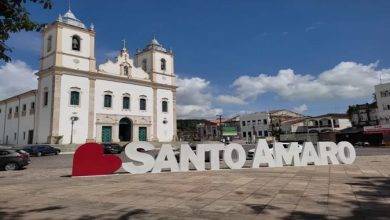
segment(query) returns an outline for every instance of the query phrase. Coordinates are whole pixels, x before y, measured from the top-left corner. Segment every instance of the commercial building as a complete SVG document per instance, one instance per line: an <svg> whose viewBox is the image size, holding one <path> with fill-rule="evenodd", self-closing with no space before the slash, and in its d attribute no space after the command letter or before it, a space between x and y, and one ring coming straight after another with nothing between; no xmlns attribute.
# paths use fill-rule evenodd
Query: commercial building
<svg viewBox="0 0 390 220"><path fill-rule="evenodd" d="M378 103L374 102L372 103L360 104L349 106L347 112L351 120L352 126L356 127L360 127L377 125L379 124L378 115L378 109L377 104Z"/></svg>
<svg viewBox="0 0 390 220"><path fill-rule="evenodd" d="M283 109L281 110L275 110L267 112L258 112L246 114L240 116L241 132L241 137L248 142L252 142L256 140L256 138L266 138L271 139L275 136L278 140L280 134L282 131L282 123L288 120L303 118L303 115L287 110Z"/></svg>

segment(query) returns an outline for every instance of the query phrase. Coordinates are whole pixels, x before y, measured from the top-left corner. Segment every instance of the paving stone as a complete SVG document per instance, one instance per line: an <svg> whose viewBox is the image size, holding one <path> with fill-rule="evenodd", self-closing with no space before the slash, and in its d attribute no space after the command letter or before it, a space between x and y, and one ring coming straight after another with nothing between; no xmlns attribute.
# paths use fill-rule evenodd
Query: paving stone
<svg viewBox="0 0 390 220"><path fill-rule="evenodd" d="M57 158L68 160L68 167L63 160L58 168L53 163L48 170L42 165L35 165L24 170L13 172L0 172L0 219L121 219L135 218L140 219L285 219L390 219L390 155L379 155L375 156L359 156L353 165L342 165L271 168L194 172L133 175L125 173L110 176L69 178L71 159L63 156ZM44 158L33 158L33 164L37 161L44 161Z"/></svg>

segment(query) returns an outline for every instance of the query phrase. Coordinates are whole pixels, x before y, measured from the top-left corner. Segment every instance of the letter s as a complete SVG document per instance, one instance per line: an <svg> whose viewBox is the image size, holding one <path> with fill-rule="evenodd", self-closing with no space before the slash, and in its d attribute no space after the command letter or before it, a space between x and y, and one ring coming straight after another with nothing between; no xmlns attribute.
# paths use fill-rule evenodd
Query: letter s
<svg viewBox="0 0 390 220"><path fill-rule="evenodd" d="M138 152L137 149L140 148L145 150L146 151L153 150L155 149L153 145L147 142L133 142L126 145L125 152L126 155L129 159L143 163L143 165L135 165L134 162L130 162L122 163L122 165L123 169L130 173L144 173L148 172L153 168L155 161L153 156L143 152Z"/></svg>

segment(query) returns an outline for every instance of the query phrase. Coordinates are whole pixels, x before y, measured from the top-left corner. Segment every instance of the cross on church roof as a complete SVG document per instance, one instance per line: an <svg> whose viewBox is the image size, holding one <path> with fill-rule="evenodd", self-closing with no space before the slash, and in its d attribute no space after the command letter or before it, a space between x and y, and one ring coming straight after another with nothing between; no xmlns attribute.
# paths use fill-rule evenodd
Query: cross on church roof
<svg viewBox="0 0 390 220"><path fill-rule="evenodd" d="M123 50L126 50L126 40L124 39L122 40L123 44Z"/></svg>

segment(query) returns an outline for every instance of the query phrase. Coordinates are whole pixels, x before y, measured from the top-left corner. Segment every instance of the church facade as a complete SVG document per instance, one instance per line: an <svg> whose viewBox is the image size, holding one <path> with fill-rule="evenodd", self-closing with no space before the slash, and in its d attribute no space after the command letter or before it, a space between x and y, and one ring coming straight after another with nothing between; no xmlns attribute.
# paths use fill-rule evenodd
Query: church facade
<svg viewBox="0 0 390 220"><path fill-rule="evenodd" d="M89 141L108 142L154 141L169 142L176 139L176 80L174 72L174 59L173 52L164 48L155 38L143 49L136 52L134 56L130 55L124 44L115 61L109 60L97 67L95 56L95 31L93 26L88 28L69 10L65 15L60 15L56 21L45 27L42 34L43 42L40 63L40 70L36 74L38 78L38 88L34 90L0 101L0 143L7 144L54 143L68 144L73 143L84 143Z"/></svg>

